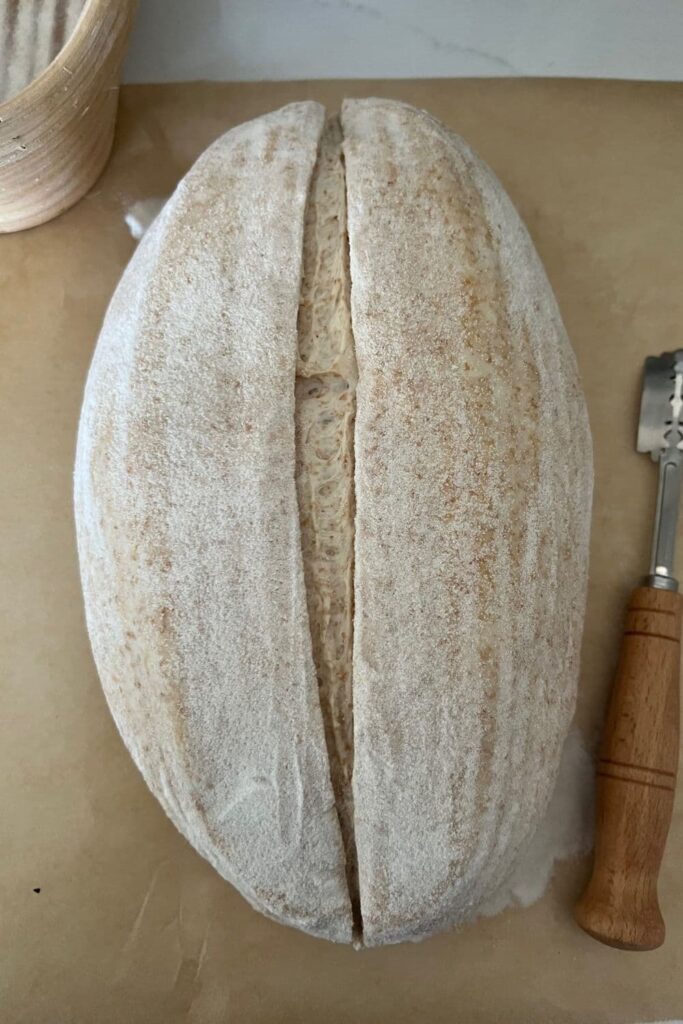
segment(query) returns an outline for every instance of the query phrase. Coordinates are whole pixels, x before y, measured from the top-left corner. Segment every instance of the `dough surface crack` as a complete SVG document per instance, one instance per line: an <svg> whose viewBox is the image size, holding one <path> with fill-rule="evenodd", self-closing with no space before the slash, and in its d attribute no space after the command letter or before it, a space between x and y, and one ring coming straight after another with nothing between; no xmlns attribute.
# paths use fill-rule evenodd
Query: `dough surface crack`
<svg viewBox="0 0 683 1024"><path fill-rule="evenodd" d="M311 183L305 215L302 283L298 319L298 352L295 391L296 479L309 624L333 788L345 853L347 879L352 906L355 938L359 941L362 931L353 814L352 778L353 766L353 684L352 680L355 498L354 491L354 435L357 371L350 310L350 280L346 209L346 192L340 120L332 117L325 126Z"/></svg>

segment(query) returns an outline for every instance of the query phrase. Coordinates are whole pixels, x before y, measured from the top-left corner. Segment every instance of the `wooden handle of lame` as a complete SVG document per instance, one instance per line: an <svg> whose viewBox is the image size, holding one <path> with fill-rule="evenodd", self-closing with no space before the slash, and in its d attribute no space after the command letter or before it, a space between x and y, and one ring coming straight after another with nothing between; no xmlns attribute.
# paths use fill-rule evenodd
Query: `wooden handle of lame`
<svg viewBox="0 0 683 1024"><path fill-rule="evenodd" d="M665 927L658 903L657 880L672 813L678 759L680 646L682 597L678 593L645 586L634 590L628 609L624 639L602 741L597 772L597 812L595 857L592 877L575 910L576 920L583 929L598 940L621 949L646 950L657 948L664 941Z"/></svg>

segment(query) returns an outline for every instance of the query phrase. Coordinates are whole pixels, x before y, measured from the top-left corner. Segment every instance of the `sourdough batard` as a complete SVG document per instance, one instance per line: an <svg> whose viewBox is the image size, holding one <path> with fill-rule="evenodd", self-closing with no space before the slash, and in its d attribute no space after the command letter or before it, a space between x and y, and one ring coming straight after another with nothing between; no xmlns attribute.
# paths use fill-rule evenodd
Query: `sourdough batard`
<svg viewBox="0 0 683 1024"><path fill-rule="evenodd" d="M471 919L509 875L546 809L574 705L585 593L592 470L589 430L576 367L547 279L523 225L496 179L462 140L423 112L389 100L346 101L340 118L328 120L317 103L297 103L228 132L199 159L141 243L114 296L94 357L84 397L76 465L76 518L88 627L103 687L120 731L151 789L188 840L259 909L276 919L331 939L370 946L422 937Z"/></svg>

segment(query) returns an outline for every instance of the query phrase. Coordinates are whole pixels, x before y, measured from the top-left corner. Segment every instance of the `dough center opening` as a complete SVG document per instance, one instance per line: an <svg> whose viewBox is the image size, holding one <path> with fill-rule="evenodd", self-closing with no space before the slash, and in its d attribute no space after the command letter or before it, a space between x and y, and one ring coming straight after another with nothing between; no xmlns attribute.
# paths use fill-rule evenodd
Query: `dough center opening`
<svg viewBox="0 0 683 1024"><path fill-rule="evenodd" d="M350 279L346 209L346 187L340 118L331 118L325 126L310 187L305 216L302 283L298 319L298 352L295 391L296 477L304 571L312 645L333 788L345 852L347 877L356 937L362 932L353 818L352 774L353 768L353 691L352 686L355 498L354 491L354 435L357 371L350 307Z"/></svg>

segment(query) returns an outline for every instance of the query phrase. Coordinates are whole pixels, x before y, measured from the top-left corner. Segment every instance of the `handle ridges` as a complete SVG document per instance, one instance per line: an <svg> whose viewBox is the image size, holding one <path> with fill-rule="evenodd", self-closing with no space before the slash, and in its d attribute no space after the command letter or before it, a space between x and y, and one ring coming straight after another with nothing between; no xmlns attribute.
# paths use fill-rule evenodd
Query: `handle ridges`
<svg viewBox="0 0 683 1024"><path fill-rule="evenodd" d="M680 646L682 598L677 592L651 587L639 587L632 596L627 613L621 653L605 725L597 769L597 814L595 859L591 878L574 915L581 927L598 940L621 949L642 950L657 948L664 940L665 928L658 901L657 880L672 814L678 755Z"/></svg>

